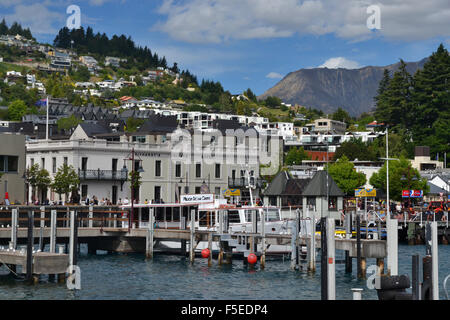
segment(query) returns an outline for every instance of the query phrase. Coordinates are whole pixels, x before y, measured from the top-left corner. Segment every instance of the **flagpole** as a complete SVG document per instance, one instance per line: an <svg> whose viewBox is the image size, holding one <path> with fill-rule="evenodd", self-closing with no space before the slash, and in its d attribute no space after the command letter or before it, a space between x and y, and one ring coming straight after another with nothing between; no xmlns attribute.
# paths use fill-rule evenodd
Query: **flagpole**
<svg viewBox="0 0 450 320"><path fill-rule="evenodd" d="M46 111L46 139L48 142L49 138L49 100L47 95L46 104L46 108L47 106Z"/></svg>

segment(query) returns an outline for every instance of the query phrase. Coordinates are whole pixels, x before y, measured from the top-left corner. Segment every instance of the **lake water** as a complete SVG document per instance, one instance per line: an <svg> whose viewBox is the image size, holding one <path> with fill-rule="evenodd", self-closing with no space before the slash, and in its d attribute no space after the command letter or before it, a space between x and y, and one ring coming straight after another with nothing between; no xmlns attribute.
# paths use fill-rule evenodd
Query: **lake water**
<svg viewBox="0 0 450 320"><path fill-rule="evenodd" d="M266 260L266 270L261 270L257 266L253 271L243 264L242 260L235 259L232 265L217 266L217 260L213 260L213 266L209 268L206 259L196 258L195 263L190 266L189 259L178 256L160 255L156 254L153 260L146 261L143 254L110 254L88 255L86 248L82 246L78 264L81 269L81 290L69 291L66 285L48 281L47 276L42 276L39 285L32 286L10 276L0 276L0 299L10 300L37 299L62 300L88 300L111 299L154 300L158 299L171 300L191 299L200 300L236 300L320 300L320 254L318 258L317 271L314 275L299 271L290 271L290 260ZM336 300L352 300L351 288L363 288L363 300L378 300L376 290L367 289L365 280L356 279L356 259L354 259L353 274L344 273L345 264L336 264ZM425 246L415 246L399 245L399 274L409 274L411 279L411 255L418 254L423 257L425 253ZM442 283L444 279L450 272L450 246L439 245L439 265L440 299L446 299ZM376 263L375 259L367 259L367 266ZM3 265L0 269L4 274L6 270ZM341 252L337 250L337 258L341 257Z"/></svg>

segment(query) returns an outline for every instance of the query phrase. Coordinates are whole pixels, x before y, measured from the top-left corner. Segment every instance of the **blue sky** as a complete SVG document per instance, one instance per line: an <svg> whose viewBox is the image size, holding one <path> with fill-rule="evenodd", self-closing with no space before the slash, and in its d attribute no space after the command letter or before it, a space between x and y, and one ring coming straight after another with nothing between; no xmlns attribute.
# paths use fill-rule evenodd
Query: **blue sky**
<svg viewBox="0 0 450 320"><path fill-rule="evenodd" d="M337 67L356 68L371 65L381 66L398 62L399 58L409 61L417 61L431 54L441 42L450 48L450 2L446 0L290 0L158 0L147 1L127 0L90 0L78 1L56 0L0 0L0 16L5 17L8 23L19 21L23 26L30 27L34 35L39 41L52 43L57 31L65 25L68 15L65 11L70 4L79 5L82 14L81 23L84 27L91 26L95 32L104 32L110 36L117 34L129 34L138 45L147 46L160 55L165 55L169 63L177 62L182 69L187 68L201 79L210 79L221 82L226 90L236 94L250 87L258 96L274 85L290 72L303 68L324 67L333 68ZM368 30L367 21L374 11L367 13L367 7L377 5L380 10L380 30Z"/></svg>

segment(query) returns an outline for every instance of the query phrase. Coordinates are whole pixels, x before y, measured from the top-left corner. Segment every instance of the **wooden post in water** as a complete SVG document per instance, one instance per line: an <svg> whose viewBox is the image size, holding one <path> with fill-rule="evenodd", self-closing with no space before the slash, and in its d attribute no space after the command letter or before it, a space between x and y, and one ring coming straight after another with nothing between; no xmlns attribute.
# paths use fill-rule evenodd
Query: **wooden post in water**
<svg viewBox="0 0 450 320"><path fill-rule="evenodd" d="M432 294L433 300L439 300L439 279L438 274L439 276L438 269L438 235L437 222L435 221L431 223L431 245L432 267Z"/></svg>
<svg viewBox="0 0 450 320"><path fill-rule="evenodd" d="M146 258L148 259L152 259L154 254L154 220L155 222L154 210L153 208L149 208L149 220L147 228L146 245Z"/></svg>
<svg viewBox="0 0 450 320"><path fill-rule="evenodd" d="M193 208L191 211L191 215L190 234L190 262L191 264L194 262L195 256L194 248L195 234L195 211Z"/></svg>
<svg viewBox="0 0 450 320"><path fill-rule="evenodd" d="M361 278L364 279L366 278L366 272L367 268L366 259L365 257L361 257Z"/></svg>
<svg viewBox="0 0 450 320"><path fill-rule="evenodd" d="M33 264L33 247L34 241L33 234L34 216L34 212L30 210L28 212L28 222L27 237L27 241L26 272L26 280L31 283L33 280L32 278L33 272L32 268Z"/></svg>
<svg viewBox="0 0 450 320"><path fill-rule="evenodd" d="M389 218L386 219L387 237L387 274L391 276L398 275L398 220Z"/></svg>
<svg viewBox="0 0 450 320"><path fill-rule="evenodd" d="M346 239L351 239L352 235L352 214L353 213L349 212L345 215L346 233ZM345 272L348 273L352 273L352 258L350 255L349 250L345 250Z"/></svg>
<svg viewBox="0 0 450 320"><path fill-rule="evenodd" d="M264 210L265 209L261 210L261 226L260 230L261 236L261 251L260 264L260 268L263 269L265 268L265 258L266 252L265 225L265 214Z"/></svg>
<svg viewBox="0 0 450 320"><path fill-rule="evenodd" d="M417 254L412 256L412 300L420 300L420 285L419 280L420 282L419 271L420 267L419 262L419 254L418 256Z"/></svg>
<svg viewBox="0 0 450 320"><path fill-rule="evenodd" d="M182 210L180 207L180 228L181 230L185 230L187 229L187 225L186 220L187 222L187 218L182 215ZM180 253L184 256L186 256L186 241L187 240L183 239L181 241L181 251Z"/></svg>
<svg viewBox="0 0 450 320"><path fill-rule="evenodd" d="M41 207L40 210L41 210L40 215L40 227L39 244L39 250L44 251L44 247L45 245L43 235L43 231L45 227L45 207Z"/></svg>
<svg viewBox="0 0 450 320"><path fill-rule="evenodd" d="M222 265L223 263L223 255L224 251L223 249L223 245L222 241L219 241L219 248L218 261L218 265Z"/></svg>
<svg viewBox="0 0 450 320"><path fill-rule="evenodd" d="M314 214L307 214L310 215L310 234L307 248L308 266L308 271L311 272L315 272L316 270L316 266L315 245L315 221Z"/></svg>
<svg viewBox="0 0 450 320"><path fill-rule="evenodd" d="M327 224L326 229L327 237L326 241L327 245L327 282L328 280L327 286L327 290L328 290L327 294L328 300L336 300L336 288L335 265L335 220L332 218L327 218L326 220Z"/></svg>
<svg viewBox="0 0 450 320"><path fill-rule="evenodd" d="M12 209L12 214L11 233L11 237L12 249L17 249L17 238L18 220L18 209Z"/></svg>
<svg viewBox="0 0 450 320"><path fill-rule="evenodd" d="M321 226L320 224L321 230L321 300L328 300L328 267L327 254L328 256L327 249L327 225L326 218L321 218Z"/></svg>
<svg viewBox="0 0 450 320"><path fill-rule="evenodd" d="M297 256L296 237L297 233L298 235L297 229L297 225L294 223L292 227L291 236L291 262L290 266L291 270L295 270L297 267Z"/></svg>
<svg viewBox="0 0 450 320"><path fill-rule="evenodd" d="M209 232L208 235L208 248L210 253L208 257L208 267L211 267L212 265L212 237L213 239L212 234L213 236L212 232Z"/></svg>
<svg viewBox="0 0 450 320"><path fill-rule="evenodd" d="M88 224L89 228L93 228L93 207L91 206L89 206L89 215L88 213L89 220Z"/></svg>
<svg viewBox="0 0 450 320"><path fill-rule="evenodd" d="M378 258L376 259L377 269L377 274L378 276L382 276L384 273L384 258Z"/></svg>
<svg viewBox="0 0 450 320"><path fill-rule="evenodd" d="M358 278L362 278L362 270L361 247L361 230L360 215L358 214L356 214L356 233L357 239L356 243L357 249L357 276Z"/></svg>

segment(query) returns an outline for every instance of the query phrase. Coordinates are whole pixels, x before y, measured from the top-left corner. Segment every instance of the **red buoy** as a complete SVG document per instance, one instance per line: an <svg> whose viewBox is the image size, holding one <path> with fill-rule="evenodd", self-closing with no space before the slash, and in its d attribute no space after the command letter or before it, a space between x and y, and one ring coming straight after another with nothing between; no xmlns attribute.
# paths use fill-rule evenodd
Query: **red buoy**
<svg viewBox="0 0 450 320"><path fill-rule="evenodd" d="M202 250L201 253L202 257L204 258L208 258L210 254L210 250L207 248L206 248Z"/></svg>
<svg viewBox="0 0 450 320"><path fill-rule="evenodd" d="M249 254L247 258L248 262L248 263L253 264L255 264L257 261L257 256L255 254L251 253L252 254Z"/></svg>

